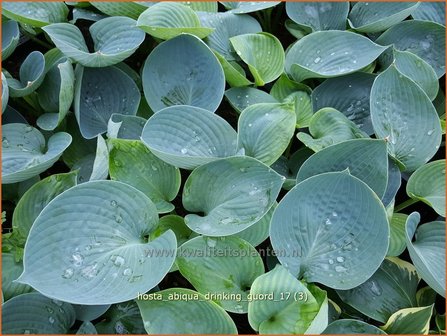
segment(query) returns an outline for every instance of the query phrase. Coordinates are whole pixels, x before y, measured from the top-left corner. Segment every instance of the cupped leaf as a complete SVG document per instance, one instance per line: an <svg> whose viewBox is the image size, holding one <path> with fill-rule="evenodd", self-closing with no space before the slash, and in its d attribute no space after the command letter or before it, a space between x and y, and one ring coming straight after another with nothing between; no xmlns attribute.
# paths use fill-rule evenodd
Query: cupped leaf
<svg viewBox="0 0 447 336"><path fill-rule="evenodd" d="M370 116L370 103L369 99L372 85L376 76L371 74L359 72L349 75L326 79L323 83L316 87L312 94L313 111L317 111L326 107L331 107L343 113L347 118L353 122L362 130L368 134L374 133Z"/></svg>
<svg viewBox="0 0 447 336"><path fill-rule="evenodd" d="M337 334L386 334L385 332L378 328L372 325L362 321L353 319L341 319L333 322L321 333L326 334L332 335Z"/></svg>
<svg viewBox="0 0 447 336"><path fill-rule="evenodd" d="M145 36L144 32L137 28L135 20L125 17L110 17L98 21L91 25L89 29L94 45L94 52L90 52L80 30L74 25L66 23L53 24L42 28L48 35L57 48L61 50L66 56L86 67L107 67L119 63L134 53L144 40Z"/></svg>
<svg viewBox="0 0 447 336"><path fill-rule="evenodd" d="M417 20L422 20L435 22L445 26L446 21L445 16L445 3L441 2L420 2L418 8L412 13L412 17Z"/></svg>
<svg viewBox="0 0 447 336"><path fill-rule="evenodd" d="M97 68L85 68L79 65L76 69L76 80L74 104L74 110L82 136L87 139L91 139L107 131L108 122L112 114L117 113L128 115L135 115L137 111L141 97L138 88L135 83L127 74L115 67Z"/></svg>
<svg viewBox="0 0 447 336"><path fill-rule="evenodd" d="M217 303L222 306L225 310L236 313L246 313L248 309L247 295L249 294L251 285L256 278L264 273L264 268L261 257L257 252L254 247L242 239L235 237L215 238L199 236L190 240L185 243L178 249L176 263L181 274L193 285L196 290Z"/></svg>
<svg viewBox="0 0 447 336"><path fill-rule="evenodd" d="M147 147L140 141L110 139L108 144L111 144L110 157L110 176L112 180L117 180L128 184L138 189L148 196L155 204L159 213L171 212L174 208L174 205L170 203L176 196L179 190L181 177L179 169L169 165L151 153Z"/></svg>
<svg viewBox="0 0 447 336"><path fill-rule="evenodd" d="M147 120L141 117L129 115L116 114L112 114L108 122L107 137L114 139L120 139L139 140L141 136L142 132Z"/></svg>
<svg viewBox="0 0 447 336"><path fill-rule="evenodd" d="M51 23L54 23L67 21L67 17L69 10L65 3L61 2L23 2L10 1L2 3L2 15L3 15L12 20L18 21L20 23L36 27L42 27Z"/></svg>
<svg viewBox="0 0 447 336"><path fill-rule="evenodd" d="M232 107L236 110L236 112L240 113L248 107L255 104L264 103L279 103L276 99L269 94L264 91L255 88L249 87L234 87L225 91L225 96L228 101Z"/></svg>
<svg viewBox="0 0 447 336"><path fill-rule="evenodd" d="M329 30L345 30L347 22L347 18L349 10L349 2L333 2L335 3L325 2L315 3L309 2L286 2L286 10L288 17L301 26L304 26L314 31Z"/></svg>
<svg viewBox="0 0 447 336"><path fill-rule="evenodd" d="M148 334L170 334L174 333L191 334L237 334L237 330L233 321L227 313L219 306L215 303L206 299L203 295L190 289L178 288L172 288L158 292L153 294L159 296L160 300L137 300L138 305L144 322L144 328Z"/></svg>
<svg viewBox="0 0 447 336"><path fill-rule="evenodd" d="M411 175L408 181L406 188L407 194L412 198L416 200L421 200L429 205L441 216L445 217L446 214L445 210L446 206L445 194L446 196L445 177L445 168L446 164L445 160L437 160L439 161L434 161L422 166Z"/></svg>
<svg viewBox="0 0 447 336"><path fill-rule="evenodd" d="M221 66L211 50L197 37L187 34L183 34L158 45L151 53L145 62L142 77L144 93L147 101L153 111L157 112L166 107L174 105L190 105L206 109L213 112L217 109L223 97L225 86L225 77Z"/></svg>
<svg viewBox="0 0 447 336"><path fill-rule="evenodd" d="M156 38L167 40L175 37L181 34L186 33L194 35L199 38L203 38L212 33L214 29L201 26L199 18L194 10L183 4L174 2L159 2L144 11L138 18L137 26L143 30Z"/></svg>
<svg viewBox="0 0 447 336"><path fill-rule="evenodd" d="M402 254L406 247L406 240L405 225L408 215L399 213L394 213L390 222L390 242L388 251L386 256L398 256Z"/></svg>
<svg viewBox="0 0 447 336"><path fill-rule="evenodd" d="M73 307L68 303L53 300L38 293L26 293L13 298L2 305L2 334L66 334L75 321L75 313Z"/></svg>
<svg viewBox="0 0 447 336"><path fill-rule="evenodd" d="M237 135L234 129L222 118L206 110L197 107L187 106L172 106L157 113L150 118L143 130L141 138L143 142L151 151L151 152L162 160L176 167L188 169L192 169L205 163L213 161L219 158L227 157L235 155L237 151Z"/></svg>
<svg viewBox="0 0 447 336"><path fill-rule="evenodd" d="M2 26L2 61L6 60L14 51L18 44L20 35L19 27L17 22L12 20L6 21L6 23L3 19Z"/></svg>
<svg viewBox="0 0 447 336"><path fill-rule="evenodd" d="M284 69L284 59L285 61L284 51L280 41L275 36L268 33L258 33L256 34L248 34L240 35L230 38L230 42L237 54L247 65L255 80L256 86L262 86L275 80L280 76Z"/></svg>
<svg viewBox="0 0 447 336"><path fill-rule="evenodd" d="M278 251L285 251L277 256L281 263L291 271L293 275L298 275L308 282L318 282L335 289L351 289L363 283L377 270L384 258L388 248L389 230L385 209L376 195L365 183L345 172L337 172L320 174L305 180L297 185L282 199L273 215L270 232L270 236L273 248Z"/></svg>
<svg viewBox="0 0 447 336"><path fill-rule="evenodd" d="M102 321L94 325L100 334L143 334L144 330L143 321L138 307L135 300L112 305L102 317Z"/></svg>
<svg viewBox="0 0 447 336"><path fill-rule="evenodd" d="M13 124L2 125L2 183L5 184L20 182L28 179L43 172L54 164L59 158L65 149L70 145L72 138L68 133L62 132L56 133L51 136L46 144L45 138L37 129L25 124L11 123Z"/></svg>
<svg viewBox="0 0 447 336"><path fill-rule="evenodd" d="M245 155L253 157L265 164L269 166L275 162L287 148L294 134L296 121L296 115L293 109L287 104L255 104L247 108L242 112L238 122L238 147L245 149Z"/></svg>
<svg viewBox="0 0 447 336"><path fill-rule="evenodd" d="M282 2L268 1L264 1L248 2L244 1L240 2L229 2L219 1L220 3L224 5L228 12L236 14L241 14L250 13L270 8L275 6L281 3Z"/></svg>
<svg viewBox="0 0 447 336"><path fill-rule="evenodd" d="M351 32L343 31L321 31L308 35L304 37L296 43L288 50L285 61L285 70L295 81L300 82L308 78L324 78L335 77L355 72L372 63L387 48L376 44L367 38Z"/></svg>
<svg viewBox="0 0 447 336"><path fill-rule="evenodd" d="M232 157L208 163L195 169L188 178L183 189L183 204L186 210L193 212L199 212L205 215L188 214L185 218L186 224L195 232L210 236L225 236L237 233L253 225L266 214L273 204L280 191L283 180L281 176L257 160L249 157ZM210 192L204 193L204 188Z"/></svg>
<svg viewBox="0 0 447 336"><path fill-rule="evenodd" d="M408 218L405 226L406 234L406 240L407 248L410 254L411 259L419 274L425 282L439 294L445 297L445 282L446 278L445 265L445 223L438 221L428 223L417 227L420 220L420 216L417 212L413 212ZM416 240L412 243L413 235Z"/></svg>
<svg viewBox="0 0 447 336"><path fill-rule="evenodd" d="M22 261L16 262L14 254L10 253L2 253L2 289L3 299L6 301L16 296L33 291L33 290L30 286L14 282L20 275L23 271L23 265Z"/></svg>
<svg viewBox="0 0 447 336"><path fill-rule="evenodd" d="M112 16L125 16L137 20L141 13L142 13L148 8L150 3L146 2L105 2L99 1L101 2L94 2L90 4L96 8L103 13Z"/></svg>
<svg viewBox="0 0 447 336"><path fill-rule="evenodd" d="M387 70L383 72L376 78L372 87L370 99L371 117L376 136L387 140L389 154L404 165L404 170L410 172L415 170L434 156L441 142L441 130L439 118L433 105L428 97L416 83L401 74L393 64Z"/></svg>
<svg viewBox="0 0 447 336"><path fill-rule="evenodd" d="M3 73L2 71L1 75L2 95L1 94L2 108L2 114L6 109L8 105L9 95L9 89L7 79ZM3 124L5 124L5 116L2 117Z"/></svg>
<svg viewBox="0 0 447 336"><path fill-rule="evenodd" d="M413 13L418 8L419 2L386 2L382 3L374 2L358 2L353 6L349 15L349 22L352 28L360 32L371 33L381 32L402 21Z"/></svg>
<svg viewBox="0 0 447 336"><path fill-rule="evenodd" d="M22 97L30 94L36 90L42 83L44 79L45 75L45 59L43 54L38 51L32 51L26 58L20 67L19 80L13 78L7 77L7 80L9 88L9 95L12 97Z"/></svg>
<svg viewBox="0 0 447 336"><path fill-rule="evenodd" d="M429 332L430 320L432 315L433 309L433 305L431 305L426 307L408 308L400 310L391 315L391 316L385 325L380 328L389 334L428 334Z"/></svg>
<svg viewBox="0 0 447 336"><path fill-rule="evenodd" d="M309 129L310 135L301 131L297 134L297 138L305 144L309 148L316 152L326 147L348 140L367 137L367 134L363 132L350 120L340 112L332 108L323 108L314 114L311 119L309 125Z"/></svg>
<svg viewBox="0 0 447 336"><path fill-rule="evenodd" d="M109 309L111 305L72 305L75 311L76 315L76 320L83 321L85 322L94 320L98 318L102 315Z"/></svg>
<svg viewBox="0 0 447 336"><path fill-rule="evenodd" d="M167 273L173 264L175 255L161 254L161 250L176 250L176 240L173 232L169 231L152 241L147 242L146 237L158 222L157 210L151 200L139 190L120 182L112 181L95 181L81 184L66 191L49 203L34 222L25 247L24 262L24 272L18 281L30 285L45 295L68 302L79 304L100 305L126 301L153 288Z"/></svg>
<svg viewBox="0 0 447 336"><path fill-rule="evenodd" d="M403 51L407 51L415 54L432 66L436 73L438 78L442 77L445 73L445 26L432 22L413 20L407 20L392 27L383 33L376 41L379 45L388 45L393 44L394 48Z"/></svg>

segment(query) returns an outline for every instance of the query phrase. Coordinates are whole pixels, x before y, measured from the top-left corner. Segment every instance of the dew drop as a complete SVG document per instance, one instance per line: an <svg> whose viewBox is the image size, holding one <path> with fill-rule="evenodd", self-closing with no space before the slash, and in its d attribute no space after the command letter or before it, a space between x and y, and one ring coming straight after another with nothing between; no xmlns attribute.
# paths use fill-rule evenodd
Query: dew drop
<svg viewBox="0 0 447 336"><path fill-rule="evenodd" d="M382 293L382 289L378 283L374 280L370 282L370 289L373 294L377 296L380 296Z"/></svg>
<svg viewBox="0 0 447 336"><path fill-rule="evenodd" d="M48 320L50 324L54 324L55 320L54 317L50 316L48 319Z"/></svg>
<svg viewBox="0 0 447 336"><path fill-rule="evenodd" d="M189 151L185 148L182 148L181 151L182 154L185 154Z"/></svg>
<svg viewBox="0 0 447 336"><path fill-rule="evenodd" d="M158 169L155 165L151 165L151 169L154 171L157 171Z"/></svg>
<svg viewBox="0 0 447 336"><path fill-rule="evenodd" d="M345 258L340 256L336 258L337 262L341 262L340 263L344 262L345 259L343 259Z"/></svg>
<svg viewBox="0 0 447 336"><path fill-rule="evenodd" d="M334 261L332 259L330 259L328 260L329 264L332 264L330 265L334 264Z"/></svg>
<svg viewBox="0 0 447 336"><path fill-rule="evenodd" d="M318 57L314 59L314 63L317 64L321 61L321 57Z"/></svg>
<svg viewBox="0 0 447 336"><path fill-rule="evenodd" d="M433 128L431 131L430 129L427 133L428 136L431 136L434 132L435 131Z"/></svg>
<svg viewBox="0 0 447 336"><path fill-rule="evenodd" d="M95 263L93 264L88 266L81 270L81 274L84 278L91 279L95 277L98 274L97 263Z"/></svg>
<svg viewBox="0 0 447 336"><path fill-rule="evenodd" d="M125 264L125 259L122 257L118 255L114 255L116 256L112 256L111 259L112 260L114 265L120 267Z"/></svg>
<svg viewBox="0 0 447 336"><path fill-rule="evenodd" d="M67 268L62 275L63 278L66 279L70 279L74 274L74 270L71 268Z"/></svg>
<svg viewBox="0 0 447 336"><path fill-rule="evenodd" d="M330 219L328 218L326 218L325 224L327 225L331 225L332 223Z"/></svg>
<svg viewBox="0 0 447 336"><path fill-rule="evenodd" d="M217 245L217 241L215 239L208 237L206 239L207 246L211 247L212 248L216 246Z"/></svg>
<svg viewBox="0 0 447 336"><path fill-rule="evenodd" d="M347 271L347 268L343 266L338 265L336 266L335 267L335 271L338 272L338 273Z"/></svg>
<svg viewBox="0 0 447 336"><path fill-rule="evenodd" d="M332 214L333 217L337 217L338 216L337 212L333 211Z"/></svg>
<svg viewBox="0 0 447 336"><path fill-rule="evenodd" d="M118 223L122 223L123 220L121 216L120 215L116 215L118 216L115 216L115 221Z"/></svg>
<svg viewBox="0 0 447 336"><path fill-rule="evenodd" d="M133 272L131 268L127 268L123 271L123 275L128 276L130 276Z"/></svg>
<svg viewBox="0 0 447 336"><path fill-rule="evenodd" d="M248 127L252 127L252 124L250 123L249 122Z"/></svg>
<svg viewBox="0 0 447 336"><path fill-rule="evenodd" d="M243 167L241 168L240 169L241 172L246 172L246 168Z"/></svg>
<svg viewBox="0 0 447 336"><path fill-rule="evenodd" d="M117 207L117 202L114 200L113 199L110 203L111 206L113 207Z"/></svg>
<svg viewBox="0 0 447 336"><path fill-rule="evenodd" d="M84 258L83 255L78 252L74 252L76 253L73 253L70 260L72 264L76 267L80 267L83 263Z"/></svg>

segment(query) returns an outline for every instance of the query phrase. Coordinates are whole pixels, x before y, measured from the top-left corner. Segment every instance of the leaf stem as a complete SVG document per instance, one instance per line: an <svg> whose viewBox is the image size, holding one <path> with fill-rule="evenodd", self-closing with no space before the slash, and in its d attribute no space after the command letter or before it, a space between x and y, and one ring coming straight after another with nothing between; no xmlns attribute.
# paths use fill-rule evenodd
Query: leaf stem
<svg viewBox="0 0 447 336"><path fill-rule="evenodd" d="M413 199L408 199L408 200L398 205L394 208L394 212L398 212L418 202L419 202L419 200Z"/></svg>

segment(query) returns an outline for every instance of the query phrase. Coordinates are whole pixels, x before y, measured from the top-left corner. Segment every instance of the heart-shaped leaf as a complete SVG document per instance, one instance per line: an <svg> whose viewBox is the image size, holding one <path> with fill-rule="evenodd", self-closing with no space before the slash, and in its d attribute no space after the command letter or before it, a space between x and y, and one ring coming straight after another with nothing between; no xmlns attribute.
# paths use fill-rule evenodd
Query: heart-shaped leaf
<svg viewBox="0 0 447 336"><path fill-rule="evenodd" d="M174 262L175 254L171 255L159 254L161 250L176 250L176 240L173 232L169 231L152 241L147 242L145 238L156 225L158 221L157 210L151 200L139 190L120 182L112 181L95 181L81 184L66 191L49 203L34 222L25 247L24 262L24 272L18 281L30 285L45 295L71 303L97 305L121 302L135 298L138 293L143 293L154 287L167 273Z"/></svg>
<svg viewBox="0 0 447 336"><path fill-rule="evenodd" d="M12 20L5 22L3 19L2 26L2 61L6 60L14 51L19 41L20 35L19 27L17 22Z"/></svg>
<svg viewBox="0 0 447 336"><path fill-rule="evenodd" d="M21 2L9 1L2 4L2 14L8 18L34 27L42 27L51 23L62 22L67 21L67 17L69 10L65 3L61 2Z"/></svg>
<svg viewBox="0 0 447 336"><path fill-rule="evenodd" d="M227 157L235 155L237 151L237 135L234 129L222 118L206 110L197 107L187 106L174 106L162 110L151 117L144 128L142 134L142 140L146 146L148 146L152 153L164 161L176 167L188 169L192 169L205 163L213 161L219 158Z"/></svg>
<svg viewBox="0 0 447 336"><path fill-rule="evenodd" d="M2 291L3 299L6 301L16 296L33 291L33 289L29 286L14 282L20 275L23 271L23 265L22 261L16 262L14 254L10 253L2 253Z"/></svg>
<svg viewBox="0 0 447 336"><path fill-rule="evenodd" d="M429 306L425 307L410 308L402 309L394 313L389 319L385 325L380 328L389 334L429 334L430 321L433 311L433 305Z"/></svg>
<svg viewBox="0 0 447 336"><path fill-rule="evenodd" d="M185 223L195 232L210 236L225 236L237 233L251 226L264 216L271 207L280 191L283 180L281 176L257 160L249 157L230 157L205 164L195 169L188 178L183 189L183 205L187 211L204 213L204 215L189 214L185 218ZM210 193L202 193L205 187Z"/></svg>
<svg viewBox="0 0 447 336"><path fill-rule="evenodd" d="M399 213L394 213L390 222L390 242L388 251L386 256L398 256L402 254L406 247L406 240L405 225L408 215Z"/></svg>
<svg viewBox="0 0 447 336"><path fill-rule="evenodd" d="M225 92L225 96L230 104L238 113L242 113L246 108L255 104L264 103L279 103L276 99L269 94L264 91L255 88L249 87L233 87L226 91Z"/></svg>
<svg viewBox="0 0 447 336"><path fill-rule="evenodd" d="M341 289L351 289L365 282L378 268L383 260L388 249L389 229L385 210L381 202L374 193L365 183L345 172L334 172L321 174L307 179L295 186L280 202L273 216L271 225L270 236L273 248L278 251L287 251L277 256L281 263L291 271L293 275L298 275L308 282L318 282L332 288Z"/></svg>
<svg viewBox="0 0 447 336"><path fill-rule="evenodd" d="M150 2L106 2L99 1L101 2L93 2L91 5L96 8L103 13L110 16L126 16L131 18L137 20L141 13L143 13L149 6Z"/></svg>
<svg viewBox="0 0 447 336"><path fill-rule="evenodd" d="M189 105L203 108L215 112L223 97L225 85L225 77L221 66L211 50L197 37L187 34L183 34L158 45L151 53L145 63L142 75L144 94L149 105L154 112L173 105Z"/></svg>
<svg viewBox="0 0 447 336"><path fill-rule="evenodd" d="M446 21L445 16L445 4L441 2L420 2L416 10L412 13L412 17L417 20L422 20L435 22L445 26Z"/></svg>
<svg viewBox="0 0 447 336"><path fill-rule="evenodd" d="M94 45L94 52L90 52L80 30L74 25L66 23L53 24L42 28L48 35L57 48L61 50L66 56L71 58L82 65L88 67L107 67L119 63L134 53L144 40L145 36L144 32L137 28L135 20L125 17L110 17L98 21L91 25L89 29Z"/></svg>
<svg viewBox="0 0 447 336"><path fill-rule="evenodd" d="M250 13L270 8L275 6L281 3L282 2L268 1L264 1L248 2L244 1L240 2L229 2L219 1L220 3L224 5L228 12L236 14L241 14Z"/></svg>
<svg viewBox="0 0 447 336"><path fill-rule="evenodd" d="M335 321L328 325L328 327L321 334L327 334L331 335L338 334L387 334L380 329L372 325L362 321L353 319L341 319Z"/></svg>
<svg viewBox="0 0 447 336"><path fill-rule="evenodd" d="M19 80L13 78L7 77L7 80L9 88L9 95L12 97L22 97L28 95L36 90L42 83L44 79L45 75L45 59L43 54L38 51L32 51L26 58L20 67Z"/></svg>

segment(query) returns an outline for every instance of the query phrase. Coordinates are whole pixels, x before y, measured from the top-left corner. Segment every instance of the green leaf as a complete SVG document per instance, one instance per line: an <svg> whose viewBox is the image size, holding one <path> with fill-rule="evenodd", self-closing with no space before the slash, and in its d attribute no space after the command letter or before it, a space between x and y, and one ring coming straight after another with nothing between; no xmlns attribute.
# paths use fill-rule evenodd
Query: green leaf
<svg viewBox="0 0 447 336"><path fill-rule="evenodd" d="M299 25L309 28L313 31L330 30L345 30L347 18L349 10L349 2L338 2L333 3L325 2L318 3L306 2L286 2L286 11L289 18L290 18Z"/></svg>
<svg viewBox="0 0 447 336"><path fill-rule="evenodd" d="M377 195L381 199L386 189L388 177L388 165L386 144L385 141L369 139L356 139L347 141L327 147L314 154L304 162L299 171L297 177L297 183L308 178L322 173L329 172L343 171L349 169L350 174L365 182Z"/></svg>
<svg viewBox="0 0 447 336"><path fill-rule="evenodd" d="M120 139L139 140L141 136L142 132L147 120L141 117L129 115L116 114L112 114L108 122L107 137L113 139Z"/></svg>
<svg viewBox="0 0 447 336"><path fill-rule="evenodd" d="M445 3L441 2L420 2L418 8L412 13L412 17L417 20L422 20L435 22L445 26L446 19L445 18Z"/></svg>
<svg viewBox="0 0 447 336"><path fill-rule="evenodd" d="M282 2L268 1L264 1L248 2L244 1L240 2L230 2L218 1L225 6L229 13L240 14L250 13L270 8L275 6L281 3Z"/></svg>
<svg viewBox="0 0 447 336"><path fill-rule="evenodd" d="M229 103L234 108L237 113L242 113L246 108L255 104L264 103L278 103L278 101L270 95L264 91L255 88L249 87L234 87L225 91L225 96Z"/></svg>
<svg viewBox="0 0 447 336"><path fill-rule="evenodd" d="M408 215L399 213L394 213L390 222L390 242L388 251L386 256L397 256L401 255L404 251L406 247L406 242L405 225Z"/></svg>
<svg viewBox="0 0 447 336"><path fill-rule="evenodd" d="M407 184L406 189L408 195L415 200L420 200L432 207L439 215L445 217L446 215L445 209L446 205L445 194L446 196L445 177L445 168L446 164L445 160L438 160L426 164L415 171L410 177Z"/></svg>
<svg viewBox="0 0 447 336"><path fill-rule="evenodd" d="M254 282L251 289L250 294L254 300L249 302L248 315L250 326L261 334L304 334L311 325L312 322L324 304L327 310L327 299L325 292L323 302L319 302L312 292L307 288L305 284L295 278L283 267L278 265L271 271L258 277ZM326 309L326 321L319 326L320 330L312 332L312 334L320 333L327 325L327 311ZM265 295L262 300L259 295Z"/></svg>
<svg viewBox="0 0 447 336"><path fill-rule="evenodd" d="M125 17L110 17L98 21L89 27L89 31L94 44L94 52L90 52L80 30L74 25L66 23L53 24L42 28L48 35L57 48L61 50L66 56L86 67L107 67L119 63L134 53L144 40L145 36L144 32L137 28L135 20Z"/></svg>
<svg viewBox="0 0 447 336"><path fill-rule="evenodd" d="M236 237L229 237L215 238L199 236L186 242L178 249L176 263L180 272L194 287L199 292L220 305L226 310L235 313L246 313L248 309L247 295L248 295L253 282L256 278L264 273L264 267L260 256L253 246L240 238Z"/></svg>
<svg viewBox="0 0 447 336"><path fill-rule="evenodd" d="M14 254L10 253L2 253L2 288L3 300L7 301L16 296L33 291L33 289L29 286L14 282L20 275L23 270L23 266L22 261L16 262Z"/></svg>
<svg viewBox="0 0 447 336"><path fill-rule="evenodd" d="M381 32L402 21L413 13L417 8L419 4L418 2L386 2L382 3L374 2L358 2L353 6L349 15L349 23L352 28L360 32L371 33Z"/></svg>
<svg viewBox="0 0 447 336"><path fill-rule="evenodd" d="M138 307L135 301L133 300L113 305L102 317L104 320L94 325L100 334L142 334L145 332L141 315Z"/></svg>
<svg viewBox="0 0 447 336"><path fill-rule="evenodd" d="M435 303L437 294L431 287L427 286L423 287L417 291L416 296L416 298L418 306L426 306L431 305Z"/></svg>
<svg viewBox="0 0 447 336"><path fill-rule="evenodd" d="M95 327L91 322L87 321L86 321L84 322L83 322L76 333L77 334L83 334L88 335L97 334L97 331Z"/></svg>
<svg viewBox="0 0 447 336"><path fill-rule="evenodd" d="M98 2L92 1L91 5L103 13L110 16L125 16L137 20L141 13L143 13L148 7L147 2Z"/></svg>
<svg viewBox="0 0 447 336"><path fill-rule="evenodd" d="M75 311L76 315L76 320L86 322L94 320L98 318L102 315L109 309L111 305L72 305Z"/></svg>
<svg viewBox="0 0 447 336"><path fill-rule="evenodd" d="M343 31L321 31L305 36L296 43L288 50L285 61L285 69L287 74L291 76L293 80L300 82L308 78L326 78L335 77L355 72L363 68L371 63L387 48L378 45L367 38L351 32Z"/></svg>
<svg viewBox="0 0 447 336"><path fill-rule="evenodd" d="M151 152L162 160L176 167L187 169L193 169L198 166L221 158L235 155L237 150L237 135L234 129L222 118L215 114L201 108L189 106L172 106L161 111L152 116L148 121L142 132L142 141L151 151Z"/></svg>
<svg viewBox="0 0 447 336"><path fill-rule="evenodd" d="M371 116L374 129L377 138L385 138L388 142L388 150L389 154L403 164L406 171L410 172L415 170L433 157L439 147L441 140L441 129L439 119L435 109L427 96L417 84L400 73L392 64L388 69L381 73L375 80L371 92Z"/></svg>
<svg viewBox="0 0 447 336"><path fill-rule="evenodd" d="M383 33L376 41L379 45L393 45L395 49L402 51L408 51L418 56L432 66L436 73L438 78L442 77L445 73L445 26L432 22L412 20L407 20L392 27Z"/></svg>
<svg viewBox="0 0 447 336"><path fill-rule="evenodd" d="M247 65L255 80L256 86L262 86L275 80L280 76L284 69L284 51L280 41L273 35L268 33L258 33L256 34L248 34L240 35L230 38L230 42L237 54Z"/></svg>
<svg viewBox="0 0 447 336"><path fill-rule="evenodd" d="M318 282L334 289L351 289L365 282L379 267L387 252L389 231L385 209L376 194L363 182L345 171L320 174L309 178L298 184L282 199L273 215L270 232L270 238L275 251L286 251L278 255L278 259L293 275L298 275L308 282Z"/></svg>
<svg viewBox="0 0 447 336"><path fill-rule="evenodd" d="M185 209L191 212L199 212L205 215L188 214L185 218L185 223L195 232L210 236L225 236L237 233L251 226L261 219L270 209L279 193L283 180L281 176L257 160L249 157L232 157L205 164L195 169L188 178L183 189L183 204ZM203 190L208 190L208 193L203 193Z"/></svg>
<svg viewBox="0 0 447 336"><path fill-rule="evenodd" d="M6 60L9 56L13 53L17 46L19 41L20 35L19 27L17 22L12 20L5 22L3 19L2 24L2 61Z"/></svg>
<svg viewBox="0 0 447 336"><path fill-rule="evenodd" d="M26 180L43 172L53 165L59 158L64 150L70 145L72 138L68 133L60 132L53 134L46 143L42 134L36 129L25 124L11 123L13 124L2 125L2 183L5 184L20 182Z"/></svg>
<svg viewBox="0 0 447 336"><path fill-rule="evenodd" d="M135 115L139 106L140 98L140 93L135 83L127 74L115 67L99 68L86 68L79 66L75 70L76 76L76 80L74 104L74 110L82 136L87 139L91 139L107 131L108 122L113 113L118 113L128 115Z"/></svg>
<svg viewBox="0 0 447 336"><path fill-rule="evenodd" d="M445 297L445 281L446 277L445 268L445 223L440 221L431 222L417 227L420 220L420 216L417 212L413 212L408 218L406 224L406 243L411 259L419 274L425 282L439 294ZM412 242L413 235L416 240Z"/></svg>
<svg viewBox="0 0 447 336"><path fill-rule="evenodd" d="M309 129L310 135L301 131L297 134L297 138L313 151L318 151L329 146L348 140L367 137L367 135L363 132L350 120L340 112L332 108L323 108L314 114L311 119L309 125Z"/></svg>
<svg viewBox="0 0 447 336"><path fill-rule="evenodd" d="M67 303L53 300L38 293L27 293L15 297L9 300L2 305L2 334L66 334L75 321L75 313L73 307Z"/></svg>
<svg viewBox="0 0 447 336"><path fill-rule="evenodd" d="M304 92L311 95L312 91L311 88L304 84L296 82L288 78L286 74L284 73L276 80L271 89L270 94L272 96L279 101L284 101L293 94L297 94L297 91Z"/></svg>
<svg viewBox="0 0 447 336"><path fill-rule="evenodd" d="M178 288L170 288L153 294L161 296L161 300L137 300L138 305L144 322L144 328L148 334L170 334L174 333L191 334L237 334L236 326L228 314L219 306L215 303L207 300L203 295L190 289Z"/></svg>
<svg viewBox="0 0 447 336"><path fill-rule="evenodd" d="M169 165L158 158L153 154L149 150L141 141L137 141L114 139L110 139L108 144L111 144L110 157L110 176L112 180L118 180L134 187L142 192L153 201L159 213L165 213L174 210L174 205L170 203L176 196L180 188L181 177L179 169Z"/></svg>
<svg viewBox="0 0 447 336"><path fill-rule="evenodd" d="M137 26L154 37L164 40L168 40L185 33L194 35L202 39L212 33L214 29L201 26L199 18L193 9L180 3L170 2L158 2L143 12L138 19Z"/></svg>
<svg viewBox="0 0 447 336"><path fill-rule="evenodd" d="M8 105L9 95L9 89L7 79L3 73L2 71L1 75L2 95L1 94L2 108L2 114L6 109ZM3 116L3 124L5 124L5 116Z"/></svg>
<svg viewBox="0 0 447 336"><path fill-rule="evenodd" d="M144 94L151 109L155 112L173 105L189 105L199 107L213 112L217 110L223 96L225 87L225 77L221 66L211 50L197 37L187 34L183 34L172 39L162 43L154 49L146 60L142 74Z"/></svg>
<svg viewBox="0 0 447 336"><path fill-rule="evenodd" d="M425 307L411 308L402 309L398 311L391 315L391 316L385 325L380 328L389 334L429 334L429 327L433 309L433 305Z"/></svg>
<svg viewBox="0 0 447 336"><path fill-rule="evenodd" d="M313 110L317 111L325 107L331 107L341 112L350 120L355 123L358 127L369 135L374 133L371 121L370 112L370 96L371 88L376 77L375 75L359 72L349 75L328 79L314 89L312 93Z"/></svg>
<svg viewBox="0 0 447 336"><path fill-rule="evenodd" d="M380 329L372 325L362 321L353 319L341 319L333 322L321 333L324 334L328 334L332 335L337 334L387 334Z"/></svg>
<svg viewBox="0 0 447 336"><path fill-rule="evenodd" d="M159 222L156 228L152 231L150 235L150 239L154 239L160 236L165 232L169 230L172 230L176 236L177 241L177 245L179 246L186 242L191 236L192 232L186 225L183 218L179 216L175 215L168 215L161 217Z"/></svg>
<svg viewBox="0 0 447 336"><path fill-rule="evenodd" d="M287 148L294 134L296 121L296 115L289 105L285 104L257 104L249 106L242 112L238 121L238 144L239 148L244 148L246 155L257 159L263 163L269 166L275 162Z"/></svg>
<svg viewBox="0 0 447 336"><path fill-rule="evenodd" d="M9 1L2 4L2 14L8 18L33 27L42 27L51 23L62 22L67 21L67 16L69 11L67 6L62 2L21 2Z"/></svg>
<svg viewBox="0 0 447 336"><path fill-rule="evenodd" d="M19 78L20 80L15 79L10 77L6 77L9 88L9 93L10 97L21 97L26 96L30 94L36 90L42 83L44 79L45 73L45 59L43 54L38 51L33 51L25 59L20 67Z"/></svg>
<svg viewBox="0 0 447 336"><path fill-rule="evenodd" d="M147 242L145 238L158 223L158 215L154 204L143 193L132 187L123 183L114 181L95 181L81 184L66 191L51 201L40 214L32 226L25 248L24 261L24 272L18 281L22 283L26 283L45 295L71 303L99 305L125 301L136 297L138 293L143 293L154 287L167 273L173 264L175 255L161 254L162 250L176 250L176 240L173 232L169 231L153 241Z"/></svg>

